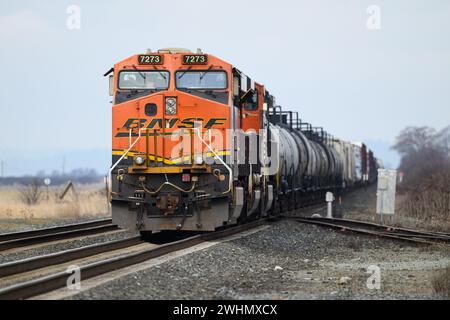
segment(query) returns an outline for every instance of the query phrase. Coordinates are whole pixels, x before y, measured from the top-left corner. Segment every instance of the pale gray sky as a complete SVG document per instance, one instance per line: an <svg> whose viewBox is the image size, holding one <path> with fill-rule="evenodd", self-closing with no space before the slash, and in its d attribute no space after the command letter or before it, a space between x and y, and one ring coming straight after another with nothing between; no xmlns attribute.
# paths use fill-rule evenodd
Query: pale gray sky
<svg viewBox="0 0 450 320"><path fill-rule="evenodd" d="M199 47L234 64L257 81L264 84L277 98L277 102L287 109L300 111L302 118L344 139L370 141L392 162L395 157L385 151L398 132L407 125L428 125L440 129L450 124L450 1L396 0L382 1L374 0L242 1L182 0L162 1L81 1L22 1L2 0L0 4L0 89L0 153L28 152L47 152L57 154L76 149L110 149L110 107L106 80L102 76L115 62L146 49L173 46L195 49ZM67 7L73 3L81 8L81 30L67 29ZM377 5L381 10L381 30L374 31L367 28L367 7Z"/></svg>

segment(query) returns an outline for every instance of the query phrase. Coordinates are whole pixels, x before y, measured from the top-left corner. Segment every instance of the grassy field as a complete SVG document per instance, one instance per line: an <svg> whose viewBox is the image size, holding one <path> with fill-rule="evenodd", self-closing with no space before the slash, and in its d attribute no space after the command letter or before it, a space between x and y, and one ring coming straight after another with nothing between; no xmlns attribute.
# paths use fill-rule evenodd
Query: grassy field
<svg viewBox="0 0 450 320"><path fill-rule="evenodd" d="M59 200L59 196L65 187L51 187L47 190L44 186L39 189L38 203L31 205L26 204L23 200L23 187L19 186L5 187L0 187L0 219L5 220L9 219L14 220L18 219L28 221L31 223L35 220L41 220L100 217L108 216L109 210L104 185L100 184L93 185L75 185L75 192L69 191L63 200Z"/></svg>
<svg viewBox="0 0 450 320"><path fill-rule="evenodd" d="M429 200L428 202L422 201L412 202L409 196L401 193L397 195L396 202L396 211L397 209L396 220L397 224L401 226L420 229L425 229L443 232L450 232L450 212L444 210L442 205L437 205L438 201L433 201ZM448 195L441 194L441 198L445 196L448 198Z"/></svg>
<svg viewBox="0 0 450 320"><path fill-rule="evenodd" d="M443 206L437 206L435 201L428 201L424 203L424 201L411 201L407 194L399 192L396 197L396 212L395 216L385 216L385 224L403 227L419 229L426 229L434 231L446 232L450 232L450 213L443 210L436 210L436 208L441 209ZM380 215L376 214L376 184L365 189L357 190L349 194L344 197L343 209L346 218L380 223ZM446 195L441 193L439 199Z"/></svg>

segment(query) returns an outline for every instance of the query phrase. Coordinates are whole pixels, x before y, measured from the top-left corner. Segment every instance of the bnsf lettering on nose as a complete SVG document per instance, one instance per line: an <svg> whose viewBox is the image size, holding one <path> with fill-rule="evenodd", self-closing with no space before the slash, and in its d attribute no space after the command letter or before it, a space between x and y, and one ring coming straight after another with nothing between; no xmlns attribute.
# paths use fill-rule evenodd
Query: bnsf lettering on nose
<svg viewBox="0 0 450 320"><path fill-rule="evenodd" d="M202 127L204 123L204 128L209 129L216 127L223 127L225 124L226 118L212 118L208 120L201 118L192 118L180 119L176 118L168 119L154 119L150 120L144 119L130 118L124 123L123 128L128 130L133 129L139 129L143 128L152 129L159 129L166 128L170 129L175 128L195 128Z"/></svg>

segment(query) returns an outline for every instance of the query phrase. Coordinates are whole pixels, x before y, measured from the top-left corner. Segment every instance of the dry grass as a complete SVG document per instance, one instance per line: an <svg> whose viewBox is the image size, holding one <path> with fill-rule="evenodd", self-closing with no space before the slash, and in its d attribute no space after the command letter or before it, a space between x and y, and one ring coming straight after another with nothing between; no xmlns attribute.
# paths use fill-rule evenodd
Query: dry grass
<svg viewBox="0 0 450 320"><path fill-rule="evenodd" d="M431 216L443 218L443 219L450 218L450 173L446 170L423 178L420 183L403 186L399 186L399 193L407 196L402 206L402 210L409 212L409 215L414 216L423 217L425 212L429 213L425 216Z"/></svg>
<svg viewBox="0 0 450 320"><path fill-rule="evenodd" d="M30 206L33 205L37 204L40 200L42 195L42 186L38 179L36 178L32 180L30 184L19 189L20 197L23 203L24 203Z"/></svg>
<svg viewBox="0 0 450 320"><path fill-rule="evenodd" d="M438 295L446 299L450 299L450 266L448 266L448 267L442 270L437 271L432 280L432 284L434 292Z"/></svg>
<svg viewBox="0 0 450 320"><path fill-rule="evenodd" d="M448 232L450 228L450 126L438 132L430 127L407 127L399 134L393 147L401 156L401 162L399 170L405 173L404 181L398 187L398 207L399 217L401 221L415 222L424 227Z"/></svg>
<svg viewBox="0 0 450 320"><path fill-rule="evenodd" d="M450 232L450 211L443 209L440 201L433 202L430 200L427 201L428 206L424 206L423 203L414 210L409 210L411 207L411 196L405 192L399 192L396 197L396 214L393 216L385 216L384 219L385 224L414 229L423 229L433 231ZM346 218L380 223L380 216L376 214L376 184L370 187L365 191L361 189L345 196L343 204ZM449 197L443 192L436 195L436 198ZM426 193L428 197L432 193Z"/></svg>
<svg viewBox="0 0 450 320"><path fill-rule="evenodd" d="M420 208L420 210L416 209L411 209L413 206L411 198L409 195L401 194L397 196L397 213L395 217L396 224L406 227L422 229L444 232L450 232L450 213L444 214L436 212L436 205L433 205L431 201L429 206L423 206L423 202L419 203L416 208ZM439 195L442 197L447 195Z"/></svg>
<svg viewBox="0 0 450 320"><path fill-rule="evenodd" d="M64 187L55 187L49 188L48 197L45 188L42 190L42 194L38 203L34 205L27 205L22 201L20 187L0 187L0 219L23 219L27 220L40 219L57 219L104 216L108 215L108 207L105 193L104 186L100 185L90 185L86 186L76 186L77 196L75 197L70 190L64 200L59 200L58 197Z"/></svg>

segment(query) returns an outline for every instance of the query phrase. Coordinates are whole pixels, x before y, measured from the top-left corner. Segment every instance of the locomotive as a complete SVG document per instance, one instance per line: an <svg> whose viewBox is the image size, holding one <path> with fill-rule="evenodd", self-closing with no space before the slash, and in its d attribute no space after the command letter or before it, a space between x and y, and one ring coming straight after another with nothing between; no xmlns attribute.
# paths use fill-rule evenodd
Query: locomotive
<svg viewBox="0 0 450 320"><path fill-rule="evenodd" d="M134 55L116 64L104 75L109 77L112 100L112 165L110 169L108 183L113 222L123 228L140 232L145 235L155 231L177 230L190 231L213 231L220 228L293 210L322 200L327 192L339 193L375 181L378 161L364 143L351 143L334 138L323 129L302 121L297 112L285 111L263 85L256 82L235 66L213 55L203 53L200 49L195 52L179 48L168 48Z"/></svg>

